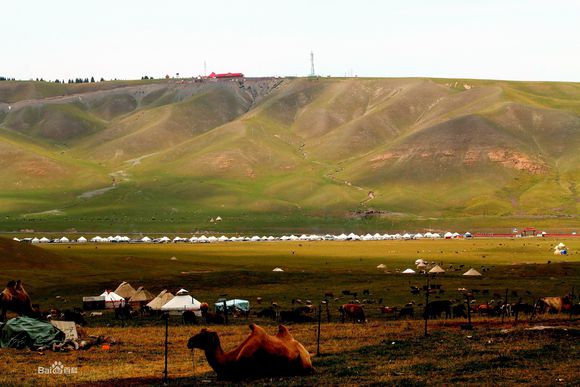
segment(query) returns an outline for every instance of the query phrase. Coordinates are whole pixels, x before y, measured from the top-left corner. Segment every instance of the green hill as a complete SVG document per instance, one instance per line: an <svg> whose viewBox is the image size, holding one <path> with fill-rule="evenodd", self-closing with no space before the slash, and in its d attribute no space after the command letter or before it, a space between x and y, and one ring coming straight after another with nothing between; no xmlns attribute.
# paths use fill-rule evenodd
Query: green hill
<svg viewBox="0 0 580 387"><path fill-rule="evenodd" d="M466 227L510 227L522 222L569 228L578 227L580 167L580 84L572 83L442 79L338 79L295 79L248 79L243 82L138 81L85 84L49 84L42 82L0 82L0 230L36 229L57 230L61 229L138 231L157 230L191 231L196 229L225 231L262 230L319 230L431 227L450 224ZM226 220L219 225L207 222L218 215Z"/></svg>

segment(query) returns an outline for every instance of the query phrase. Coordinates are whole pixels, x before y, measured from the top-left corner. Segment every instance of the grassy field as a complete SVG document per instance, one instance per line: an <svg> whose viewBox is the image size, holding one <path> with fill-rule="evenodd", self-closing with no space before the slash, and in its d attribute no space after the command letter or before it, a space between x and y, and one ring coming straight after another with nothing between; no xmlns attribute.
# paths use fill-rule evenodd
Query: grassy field
<svg viewBox="0 0 580 387"><path fill-rule="evenodd" d="M196 298L210 302L225 293L230 297L253 299L261 296L266 304L275 301L289 307L293 298L320 300L325 292L330 291L339 296L343 289L361 293L367 288L372 294L371 298L389 305L400 305L410 301L409 285L422 285L425 280L419 276L406 276L395 273L414 266L415 260L419 258L438 263L448 270L451 264L454 270L437 279L448 292L441 297L457 297L457 287L475 287L502 294L508 288L530 298L547 294L564 294L574 286L580 290L580 239L564 240L545 238L523 238L515 239L438 240L351 242L291 242L255 243L128 245L119 244L47 245L41 249L31 246L23 246L29 249L24 255L38 257L40 252L51 255L46 258L11 260L8 241L3 254L3 277L23 279L35 300L47 306L63 307L54 297L60 295L79 307L82 295L95 295L105 289L114 289L121 281L128 281L135 286L144 286L155 293L165 288L175 291L182 287L189 289ZM470 267L490 269L481 279L468 279L460 275ZM566 243L570 249L569 256L553 256L551 247L560 242ZM385 264L391 275L375 268L380 264ZM284 273L272 273L273 267L283 267Z"/></svg>
<svg viewBox="0 0 580 387"><path fill-rule="evenodd" d="M32 298L44 308L57 307L62 309L80 306L82 295L95 295L126 280L134 286L144 286L155 293L165 287L173 292L184 286L197 299L211 303L221 295L250 299L254 311L259 310L255 297L262 297L264 307L275 301L284 309L291 309L293 298L310 299L317 304L329 290L338 297L330 303L331 321L322 325L321 356L313 357L318 374L311 377L257 380L254 385L366 385L376 383L397 385L554 384L573 385L580 376L576 364L580 359L577 345L578 319L542 315L531 321L526 316L516 325L511 317L502 324L497 320L475 317L475 330L467 332L459 329L460 320L430 322L428 339L423 337L422 322L417 320L392 321L379 314L378 305L401 306L408 301L423 302L423 297L410 294L410 285L424 285L425 277L398 275L396 271L412 266L417 257L442 264L449 271L431 282L441 284L445 292L431 297L462 299L457 287L477 288L476 300L483 303L509 288L510 302L516 302L512 290L529 303L544 295L561 295L580 286L580 239L520 238L428 241L311 242L138 245L46 245L42 248L0 239L0 255L3 279L22 279ZM109 351L96 347L87 350L62 353L0 350L0 385L72 384L123 385L159 384L163 365L163 322L154 316L121 323L107 314L102 317L88 318L87 335L112 337L116 342ZM170 384L218 384L201 351L196 353L194 370L186 342L201 326L185 326L176 318L171 320L169 362ZM341 295L346 289L361 294L367 288L371 293L366 297L376 303L364 305L370 322L364 324L339 324L336 307L352 298ZM274 331L273 322L252 315L247 319L234 320L228 327L216 326L226 350L235 347L248 332L247 323L256 322ZM312 353L316 353L316 325L291 323L291 331ZM78 373L67 377L38 375L37 368L50 366L56 360L68 367L77 367ZM481 279L468 279L460 275L470 267L481 268L489 268ZM553 256L551 248L562 241L569 247L570 256ZM525 330L536 325L566 326L567 330ZM388 274L375 268L380 263L387 265ZM271 271L277 265L286 271L277 274ZM460 271L449 270L450 266L465 265Z"/></svg>
<svg viewBox="0 0 580 387"><path fill-rule="evenodd" d="M317 371L316 375L305 377L261 379L243 383L245 385L360 385L385 384L402 386L441 385L575 385L580 377L577 364L580 359L576 341L580 333L578 321L558 320L540 320L530 324L525 322L515 326L510 321L500 325L477 319L474 331L462 331L456 326L433 322L429 337L423 337L421 322L377 322L370 324L323 324L321 328L320 356L313 356L313 363ZM106 336L115 341L108 351L96 346L88 350L63 353L22 351L7 349L0 351L0 383L4 386L19 385L60 385L67 384L99 386L162 385L164 342L164 327L98 327L85 329L88 335ZM228 385L232 384L217 381L202 352L197 350L192 354L186 347L188 338L199 331L199 327L169 326L168 385ZM249 332L246 326L211 327L219 333L223 350L230 350L236 347ZM316 351L316 326L312 324L291 325L291 333L314 355ZM60 361L64 366L78 368L75 375L38 375L37 367L49 367L54 361ZM566 330L526 330L540 325L559 326ZM275 332L276 326L264 326L270 332Z"/></svg>

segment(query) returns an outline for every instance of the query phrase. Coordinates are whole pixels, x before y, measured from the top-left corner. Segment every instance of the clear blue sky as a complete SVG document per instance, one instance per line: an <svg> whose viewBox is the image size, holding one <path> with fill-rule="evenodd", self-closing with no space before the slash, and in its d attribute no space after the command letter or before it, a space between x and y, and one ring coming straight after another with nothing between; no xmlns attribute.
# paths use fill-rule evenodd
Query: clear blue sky
<svg viewBox="0 0 580 387"><path fill-rule="evenodd" d="M46 79L84 77L134 79L146 75L158 77L166 74L188 76L202 74L206 60L208 72L240 71L250 76L289 75L305 76L310 72L310 50L314 51L316 72L321 75L343 76L347 75L393 77L411 76L484 78L499 79L580 81L580 0L503 0L309 1L296 0L232 1L139 1L127 0L75 1L11 0L2 3L0 10L0 75L24 79L42 77Z"/></svg>

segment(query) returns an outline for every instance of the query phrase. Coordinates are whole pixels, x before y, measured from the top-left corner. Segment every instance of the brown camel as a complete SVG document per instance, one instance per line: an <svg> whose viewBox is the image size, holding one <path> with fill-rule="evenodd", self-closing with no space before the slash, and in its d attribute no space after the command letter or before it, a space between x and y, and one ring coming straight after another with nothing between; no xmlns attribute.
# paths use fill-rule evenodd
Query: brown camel
<svg viewBox="0 0 580 387"><path fill-rule="evenodd" d="M262 328L254 324L250 324L251 333L237 348L229 352L224 352L221 347L219 338L216 332L202 329L200 333L190 338L188 342L188 349L196 348L203 349L209 364L217 374L219 379L238 379L273 376L307 375L315 372L311 362L310 355L303 345L296 341L285 326L279 325L278 333L274 336L270 335Z"/></svg>
<svg viewBox="0 0 580 387"><path fill-rule="evenodd" d="M6 287L0 294L1 321L6 321L6 313L8 309L20 315L32 316L34 315L30 297L22 285L20 280L16 281L12 280L8 282Z"/></svg>

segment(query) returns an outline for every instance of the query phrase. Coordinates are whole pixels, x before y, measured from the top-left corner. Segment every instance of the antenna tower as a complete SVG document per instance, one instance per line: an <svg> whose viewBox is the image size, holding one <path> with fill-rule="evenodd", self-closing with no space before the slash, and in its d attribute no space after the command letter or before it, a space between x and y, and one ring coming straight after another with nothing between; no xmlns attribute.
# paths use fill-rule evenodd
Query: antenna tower
<svg viewBox="0 0 580 387"><path fill-rule="evenodd" d="M310 75L311 77L315 77L314 59L314 55L312 51L311 51L310 55L311 65L311 70Z"/></svg>

